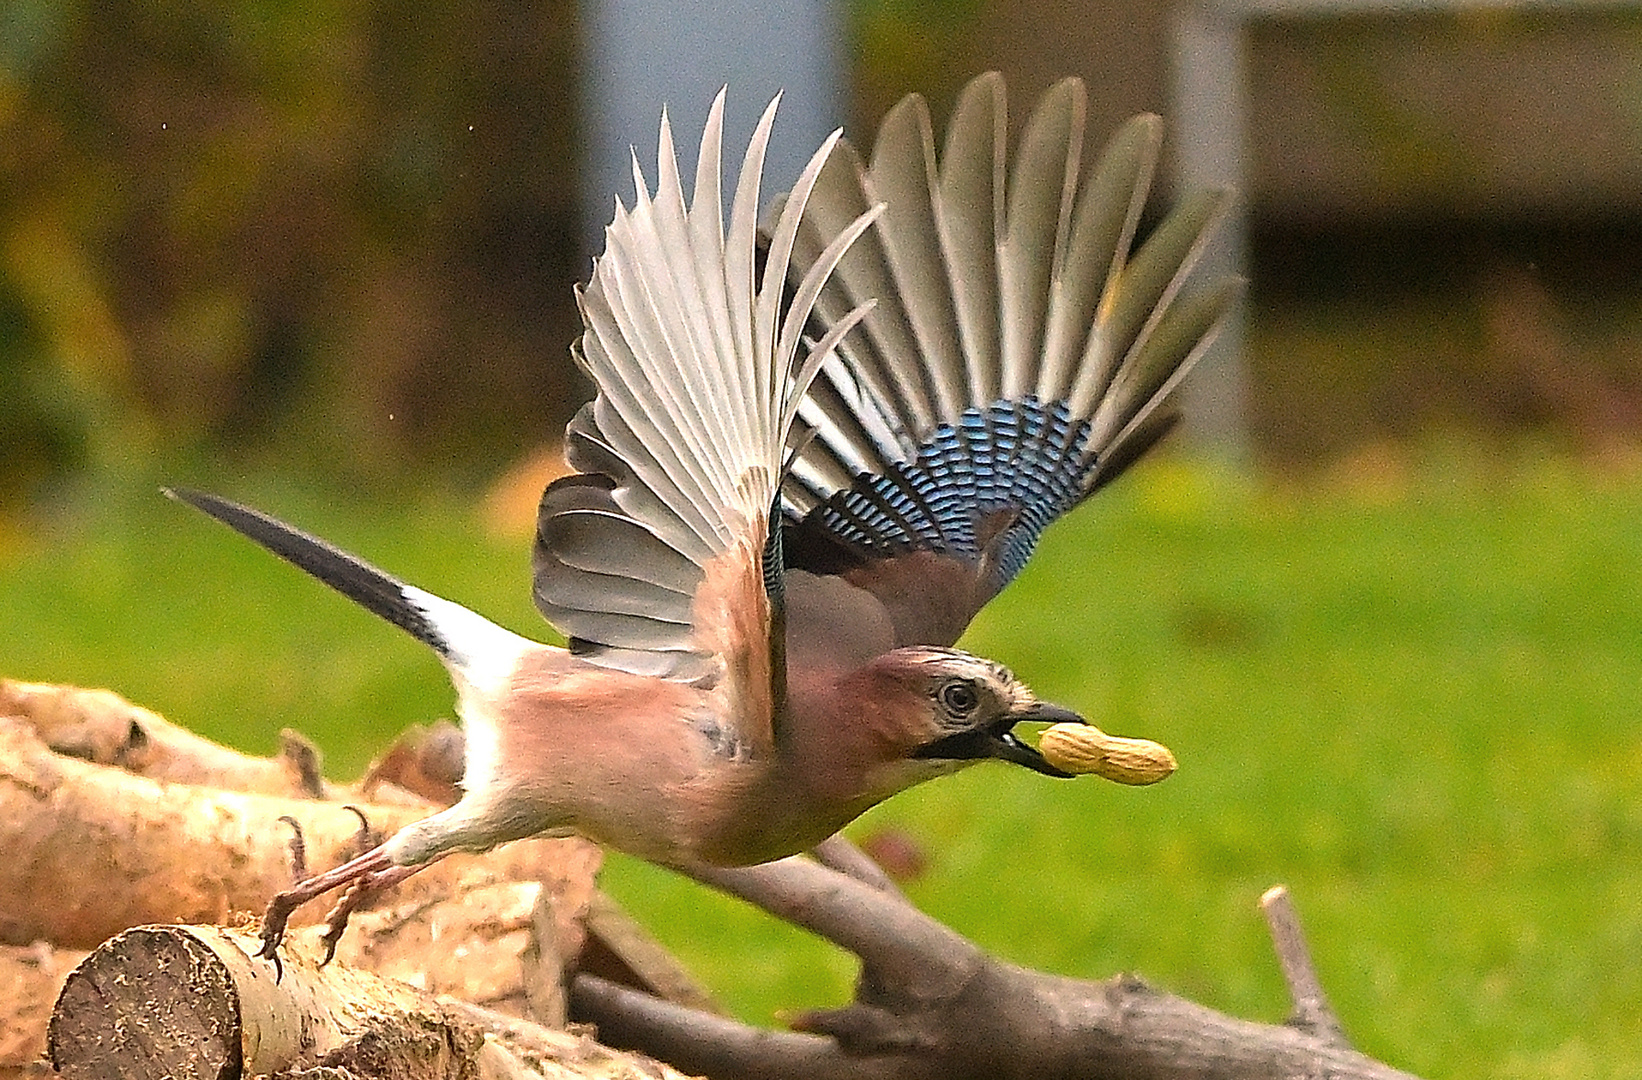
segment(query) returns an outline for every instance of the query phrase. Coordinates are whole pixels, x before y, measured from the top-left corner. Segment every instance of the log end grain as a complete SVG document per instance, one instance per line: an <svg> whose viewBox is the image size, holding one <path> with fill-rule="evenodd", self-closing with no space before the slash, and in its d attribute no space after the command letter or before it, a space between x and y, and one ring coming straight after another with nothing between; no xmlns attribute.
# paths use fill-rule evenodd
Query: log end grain
<svg viewBox="0 0 1642 1080"><path fill-rule="evenodd" d="M61 992L47 1032L48 1058L61 1075L79 1080L174 1077L183 1080L226 1080L240 1076L242 1035L237 994L230 974L215 953L193 938L158 928L137 928L125 932L86 958L70 975Z"/></svg>

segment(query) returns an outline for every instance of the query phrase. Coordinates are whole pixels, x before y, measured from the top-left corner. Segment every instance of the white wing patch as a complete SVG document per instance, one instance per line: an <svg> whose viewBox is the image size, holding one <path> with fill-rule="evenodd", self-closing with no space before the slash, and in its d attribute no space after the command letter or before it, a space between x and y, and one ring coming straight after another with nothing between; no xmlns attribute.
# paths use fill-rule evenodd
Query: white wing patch
<svg viewBox="0 0 1642 1080"><path fill-rule="evenodd" d="M458 694L458 708L466 737L463 788L468 791L483 790L495 775L499 762L499 734L492 704L507 697L513 675L526 653L541 650L541 646L504 628L465 607L410 585L402 589L404 600L422 612L447 647L443 658Z"/></svg>

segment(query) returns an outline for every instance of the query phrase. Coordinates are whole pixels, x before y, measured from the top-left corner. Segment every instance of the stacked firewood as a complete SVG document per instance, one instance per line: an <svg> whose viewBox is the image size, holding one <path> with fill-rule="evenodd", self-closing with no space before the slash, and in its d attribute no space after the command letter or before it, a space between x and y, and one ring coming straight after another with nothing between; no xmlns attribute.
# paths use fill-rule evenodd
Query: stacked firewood
<svg viewBox="0 0 1642 1080"><path fill-rule="evenodd" d="M252 758L202 738L106 691L0 681L0 1077L50 1075L93 1077L307 1075L338 1080L363 1076L478 1077L669 1075L657 1062L605 1048L566 1022L566 981L571 971L592 971L700 1008L704 998L683 973L595 888L600 849L577 838L529 840L481 857L451 856L354 916L331 964L320 964L323 901L297 912L279 969L256 957L255 913L298 876L338 864L399 827L452 801L461 767L461 739L447 724L408 732L356 786L326 782L313 746L289 731L276 758Z"/></svg>

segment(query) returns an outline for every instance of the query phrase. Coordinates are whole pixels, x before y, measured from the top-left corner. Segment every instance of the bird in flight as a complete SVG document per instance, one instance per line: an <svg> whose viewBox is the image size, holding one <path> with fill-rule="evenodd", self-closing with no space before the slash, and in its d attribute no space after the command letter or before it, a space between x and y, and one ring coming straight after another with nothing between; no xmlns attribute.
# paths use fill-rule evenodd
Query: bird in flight
<svg viewBox="0 0 1642 1080"><path fill-rule="evenodd" d="M927 106L913 95L886 116L868 161L834 133L758 228L760 175L777 102L765 110L743 158L725 221L720 166L724 94L709 110L688 201L664 113L653 192L635 159L633 206L617 205L589 283L577 293L585 329L573 350L597 391L566 428L569 475L549 485L541 501L534 551L534 601L570 647L540 645L260 512L199 491L170 490L430 645L450 672L467 741L462 798L368 852L276 896L264 921L262 955L273 957L291 911L311 898L349 886L331 920L337 935L358 896L392 885L452 851L483 851L524 836L574 832L664 865L749 865L811 849L881 799L988 758L1066 776L1013 732L1020 722L1082 722L1074 712L1040 700L1003 665L953 648L971 619L1022 568L1045 527L1123 471L1172 426L1171 395L1209 341L1237 286L1188 280L1226 198L1216 193L1182 201L1132 252L1158 153L1159 121L1141 116L1121 129L1090 166L1083 161L1085 88L1069 78L1043 96L1010 153L1003 80L991 73L960 94L938 159Z"/></svg>

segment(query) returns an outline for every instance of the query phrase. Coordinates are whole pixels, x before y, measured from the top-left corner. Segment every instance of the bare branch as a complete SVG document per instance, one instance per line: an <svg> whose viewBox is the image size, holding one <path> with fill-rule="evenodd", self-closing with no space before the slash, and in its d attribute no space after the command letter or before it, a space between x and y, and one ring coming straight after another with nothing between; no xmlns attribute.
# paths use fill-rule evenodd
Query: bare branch
<svg viewBox="0 0 1642 1080"><path fill-rule="evenodd" d="M804 928L852 952L864 962L864 979L908 988L921 996L934 997L951 993L969 979L985 957L970 941L908 904L898 892L891 895L804 857L797 856L762 865L742 868L695 867L688 872L698 880L753 903L777 917Z"/></svg>
<svg viewBox="0 0 1642 1080"><path fill-rule="evenodd" d="M1410 1080L1407 1075L1349 1049L1336 1029L1255 1023L1228 1017L1125 976L1093 983L1034 972L990 958L965 939L896 898L804 858L745 869L695 871L695 876L827 938L862 957L864 967L854 1002L841 1008L805 1014L793 1025L809 1035L773 1033L701 1014L581 975L572 983L572 1014L597 1023L603 1040L663 1057L686 1071L711 1073L718 1080L864 1076L916 1080L943 1078L1147 1077L1159 1080L1272 1080L1313 1077L1341 1080Z"/></svg>
<svg viewBox="0 0 1642 1080"><path fill-rule="evenodd" d="M900 1060L849 1058L832 1038L815 1035L771 1031L695 1011L589 975L578 975L573 981L571 995L572 1015L595 1017L601 1042L614 1046L643 1047L642 1052L672 1062L688 1062L679 1068L724 1080L747 1077L800 1077L810 1080L899 1078L907 1075Z"/></svg>
<svg viewBox="0 0 1642 1080"><path fill-rule="evenodd" d="M606 894L595 891L585 913L585 941L579 954L575 956L573 970L600 976L609 980L703 1012L719 1015L724 1013L709 993L668 950Z"/></svg>
<svg viewBox="0 0 1642 1080"><path fill-rule="evenodd" d="M896 884L877 862L841 833L837 833L816 845L812 852L817 861L828 868L858 880L883 892L904 900L905 896Z"/></svg>
<svg viewBox="0 0 1642 1080"><path fill-rule="evenodd" d="M1294 1009L1289 1023L1337 1046L1346 1047L1349 1043L1339 1022L1327 1000L1301 929L1297 912L1285 885L1276 885L1266 891L1260 902Z"/></svg>

